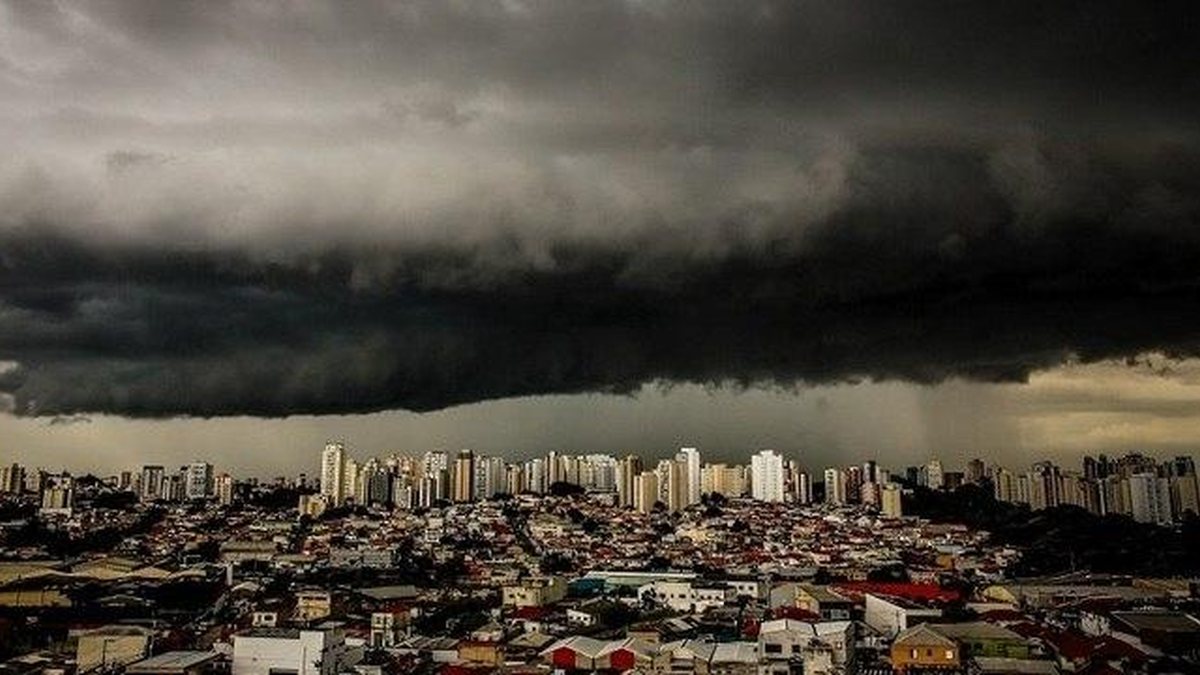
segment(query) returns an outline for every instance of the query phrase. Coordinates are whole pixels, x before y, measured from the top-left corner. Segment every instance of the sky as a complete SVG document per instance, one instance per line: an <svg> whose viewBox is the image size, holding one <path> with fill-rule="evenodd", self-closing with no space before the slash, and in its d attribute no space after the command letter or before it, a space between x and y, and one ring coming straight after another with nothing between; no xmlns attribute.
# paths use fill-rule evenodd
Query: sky
<svg viewBox="0 0 1200 675"><path fill-rule="evenodd" d="M200 455L239 470L267 473L310 469L325 438L342 437L364 454L464 447L519 456L550 450L666 452L683 443L731 460L768 446L817 462L987 456L1014 463L1094 451L1192 452L1200 435L1200 10L1193 2L678 1L353 2L237 0L196 3L0 1L0 406L0 452L27 462L110 469L146 461L184 462Z"/></svg>

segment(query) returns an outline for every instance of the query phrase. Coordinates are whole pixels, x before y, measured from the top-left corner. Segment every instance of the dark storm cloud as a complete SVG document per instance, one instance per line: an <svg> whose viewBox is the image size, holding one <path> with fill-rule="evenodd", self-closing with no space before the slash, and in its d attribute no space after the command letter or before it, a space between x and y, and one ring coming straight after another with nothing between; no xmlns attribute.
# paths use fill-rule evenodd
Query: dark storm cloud
<svg viewBox="0 0 1200 675"><path fill-rule="evenodd" d="M10 3L0 24L0 108L11 158L0 161L0 361L0 387L18 413L67 416L101 411L133 416L329 413L438 407L499 397L588 391L629 392L650 381L790 385L866 379L1016 381L1074 355L1090 361L1153 351L1200 356L1200 150L1195 3L514 2L501 3Z"/></svg>

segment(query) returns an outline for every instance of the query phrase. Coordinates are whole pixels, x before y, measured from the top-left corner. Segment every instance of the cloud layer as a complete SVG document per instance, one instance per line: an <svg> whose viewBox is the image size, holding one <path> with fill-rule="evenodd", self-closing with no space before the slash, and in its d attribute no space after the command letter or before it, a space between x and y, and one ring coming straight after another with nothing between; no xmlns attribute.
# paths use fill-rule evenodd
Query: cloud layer
<svg viewBox="0 0 1200 675"><path fill-rule="evenodd" d="M513 2L495 3L231 3L203 8L155 2L9 3L0 7L0 142L13 150L0 160L0 359L17 365L0 371L0 388L17 414L250 415L416 410L525 394L636 390L649 381L786 385L868 379L1017 381L1072 356L1091 361L1156 351L1179 356L1200 355L1200 80L1195 73L1198 10L1193 3L927 3Z"/></svg>

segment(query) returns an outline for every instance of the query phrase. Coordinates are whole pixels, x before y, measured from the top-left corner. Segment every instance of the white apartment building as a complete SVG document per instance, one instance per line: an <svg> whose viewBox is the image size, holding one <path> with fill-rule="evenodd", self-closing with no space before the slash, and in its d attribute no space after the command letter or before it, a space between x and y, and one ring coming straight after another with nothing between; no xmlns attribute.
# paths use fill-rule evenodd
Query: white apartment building
<svg viewBox="0 0 1200 675"><path fill-rule="evenodd" d="M329 505L334 506L342 504L345 491L345 462L346 458L344 444L340 442L331 442L326 444L321 456L321 469L320 494L324 496Z"/></svg>
<svg viewBox="0 0 1200 675"><path fill-rule="evenodd" d="M751 463L751 494L753 498L760 501L775 502L784 502L784 478L783 457L773 450L764 450L752 456Z"/></svg>

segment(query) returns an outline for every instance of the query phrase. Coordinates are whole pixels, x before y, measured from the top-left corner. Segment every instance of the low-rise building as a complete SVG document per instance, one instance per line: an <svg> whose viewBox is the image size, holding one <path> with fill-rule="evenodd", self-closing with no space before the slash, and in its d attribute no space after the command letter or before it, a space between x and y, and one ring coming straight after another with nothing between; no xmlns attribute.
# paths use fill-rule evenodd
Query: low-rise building
<svg viewBox="0 0 1200 675"><path fill-rule="evenodd" d="M95 671L114 669L142 660L149 654L154 631L136 626L124 626L114 625L91 630L78 635L76 646L76 671L81 674Z"/></svg>
<svg viewBox="0 0 1200 675"><path fill-rule="evenodd" d="M846 672L854 660L854 625L851 621L810 622L787 619L777 619L761 623L759 630L758 641L758 652L764 664L761 672L765 675L790 673L789 662L799 661L811 664L804 672Z"/></svg>
<svg viewBox="0 0 1200 675"><path fill-rule="evenodd" d="M290 675L337 675L343 668L353 665L354 653L346 647L344 635L340 627L330 626L310 630L291 628L253 628L234 636L231 675L279 675L284 672Z"/></svg>
<svg viewBox="0 0 1200 675"><path fill-rule="evenodd" d="M893 641L890 652L893 669L899 673L935 669L952 669L961 667L962 661L958 645L952 640L934 629L928 624L918 624L901 632Z"/></svg>
<svg viewBox="0 0 1200 675"><path fill-rule="evenodd" d="M645 602L653 602L681 612L701 613L709 609L722 606L736 598L736 591L723 583L705 583L697 581L663 581L659 580L645 585L638 589L638 596Z"/></svg>
<svg viewBox="0 0 1200 675"><path fill-rule="evenodd" d="M939 618L942 614L940 609L925 606L901 598L865 593L863 621L874 630L886 636L896 636L916 624Z"/></svg>
<svg viewBox="0 0 1200 675"><path fill-rule="evenodd" d="M523 580L519 583L504 586L502 590L502 604L507 607L540 607L560 601L566 596L567 584L561 577L536 577Z"/></svg>

